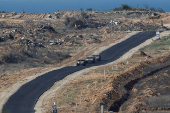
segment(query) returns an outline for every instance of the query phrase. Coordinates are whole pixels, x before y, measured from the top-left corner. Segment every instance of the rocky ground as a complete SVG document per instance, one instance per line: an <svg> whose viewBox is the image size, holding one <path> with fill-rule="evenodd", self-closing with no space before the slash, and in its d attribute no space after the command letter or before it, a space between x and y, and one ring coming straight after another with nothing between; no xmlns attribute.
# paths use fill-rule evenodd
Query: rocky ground
<svg viewBox="0 0 170 113"><path fill-rule="evenodd" d="M168 98L168 90L164 89L163 87L169 88L169 84L164 82L165 79L168 81L168 78L161 78L158 77L162 77L162 71L167 77L168 77L169 59L169 47L165 47L166 43L162 40L164 40L168 43L169 38L160 40L160 42L156 41L149 46L147 46L143 49L141 49L147 53L142 52L130 53L131 54L135 54L131 58L125 60L121 60L112 64L95 69L91 69L91 71L87 71L79 75L83 75L75 79L70 80L70 83L66 85L60 89L54 94L54 90L43 100L45 102L41 105L47 110L47 113L50 113L53 102L56 102L59 112L65 113L66 112L92 112L97 113L95 112L100 112L100 106L101 104L105 105L105 111L107 112L108 110L116 112L129 112L127 113L136 112L168 112L169 108L163 106L169 102L168 99L165 103L161 101L162 98ZM156 42L156 45L160 45L162 48L159 46L153 49L155 42ZM159 103L160 100L162 104L153 104L153 101ZM52 88L57 90L57 85ZM105 74L106 78L103 76L105 70ZM160 82L154 82L158 80ZM158 99L156 100L152 99L152 98ZM163 70L166 72L165 74ZM52 96L50 99L50 95ZM167 35L167 33L164 34Z"/></svg>
<svg viewBox="0 0 170 113"><path fill-rule="evenodd" d="M3 73L12 69L11 66L7 66L3 64L14 64L15 70L21 67L15 64L20 64L24 66L21 66L26 68L35 67L40 67L49 64L57 64L66 59L70 57L75 55L75 53L85 47L94 44L100 44L109 38L113 37L117 34L123 34L128 31L136 31L159 30L167 30L168 28L158 25L159 20L166 18L170 15L166 14L153 13L155 16L160 15L160 19L150 19L152 13L145 11L142 17L136 12L129 12L125 13L123 12L107 11L109 12L101 11L89 11L85 12L77 11L60 11L51 14L21 13L0 13L1 18L0 19L0 53L1 51L0 60L1 67L0 72ZM75 29L74 24L78 26ZM133 19L129 18L133 15ZM116 36L113 40L116 41Z"/></svg>
<svg viewBox="0 0 170 113"><path fill-rule="evenodd" d="M28 77L32 78L32 79L44 72L56 67L67 65L75 65L76 60L80 58L84 58L90 55L99 48L119 41L132 31L162 30L168 30L168 28L160 25L160 20L163 20L165 24L169 23L169 13L158 13L156 12L151 15L151 12L131 12L105 11L88 11L84 12L78 11L60 11L53 13L49 14L23 13L0 13L0 53L1 51L0 58L0 98L4 98L5 94L9 93L9 89L15 84L23 83L27 82ZM89 100L87 98L86 102L96 101L95 99ZM126 103L122 109L122 110L127 109ZM72 103L73 107L76 103ZM88 15L88 18L84 17ZM146 108L147 110L151 108ZM73 26L77 25L78 27ZM72 111L75 112L75 109ZM81 21L83 24L81 25Z"/></svg>

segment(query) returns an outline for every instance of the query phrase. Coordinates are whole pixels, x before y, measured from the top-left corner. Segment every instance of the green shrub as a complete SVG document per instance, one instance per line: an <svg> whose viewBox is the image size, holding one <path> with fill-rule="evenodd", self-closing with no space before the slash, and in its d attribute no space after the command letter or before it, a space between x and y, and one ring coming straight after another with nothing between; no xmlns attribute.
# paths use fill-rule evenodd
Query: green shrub
<svg viewBox="0 0 170 113"><path fill-rule="evenodd" d="M155 11L157 10L153 7L151 7L150 9L151 11Z"/></svg>
<svg viewBox="0 0 170 113"><path fill-rule="evenodd" d="M161 13L165 13L165 12L162 8L158 8L157 11Z"/></svg>
<svg viewBox="0 0 170 113"><path fill-rule="evenodd" d="M74 27L74 23L75 19L74 17L70 18L72 17L66 17L64 22L65 26L67 26L69 28L73 28Z"/></svg>
<svg viewBox="0 0 170 113"><path fill-rule="evenodd" d="M24 61L25 61L25 57L21 54L17 53L9 53L11 54L7 54L2 57L2 61L5 63L18 63Z"/></svg>
<svg viewBox="0 0 170 113"><path fill-rule="evenodd" d="M92 11L92 8L88 8L88 9L85 10L87 11Z"/></svg>
<svg viewBox="0 0 170 113"><path fill-rule="evenodd" d="M122 4L122 9L125 10L131 10L132 9L131 6L130 6L126 4Z"/></svg>
<svg viewBox="0 0 170 113"><path fill-rule="evenodd" d="M81 14L82 18L88 19L89 16L88 16L86 12L82 11Z"/></svg>

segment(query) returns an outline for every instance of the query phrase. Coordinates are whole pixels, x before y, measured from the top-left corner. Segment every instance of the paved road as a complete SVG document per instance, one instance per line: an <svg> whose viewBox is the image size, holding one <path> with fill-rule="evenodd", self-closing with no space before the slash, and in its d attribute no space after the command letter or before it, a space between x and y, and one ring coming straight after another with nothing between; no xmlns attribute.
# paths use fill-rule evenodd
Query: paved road
<svg viewBox="0 0 170 113"><path fill-rule="evenodd" d="M118 59L119 58L128 51L133 48L142 43L148 39L154 36L155 36L156 32L154 31L148 31L146 32L141 32L122 42L108 49L101 53L101 55L102 61L98 61L94 64L87 64L87 66L70 66L66 67L56 70L49 72L27 83L20 88L16 93L11 96L7 102L3 107L3 113L34 113L34 107L39 97L46 91L51 87L52 87L55 82L62 79L68 75L75 72L83 69L88 68L92 66L101 65L111 62Z"/></svg>

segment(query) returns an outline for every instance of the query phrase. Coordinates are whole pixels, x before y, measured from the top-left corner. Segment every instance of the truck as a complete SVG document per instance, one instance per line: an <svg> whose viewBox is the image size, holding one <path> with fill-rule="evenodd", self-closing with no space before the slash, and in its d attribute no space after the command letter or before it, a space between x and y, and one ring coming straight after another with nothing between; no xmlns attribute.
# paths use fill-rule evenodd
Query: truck
<svg viewBox="0 0 170 113"><path fill-rule="evenodd" d="M96 60L101 61L101 55L92 55L95 59Z"/></svg>
<svg viewBox="0 0 170 113"><path fill-rule="evenodd" d="M79 60L78 59L76 64L77 66L81 65L86 66L86 61L82 59Z"/></svg>
<svg viewBox="0 0 170 113"><path fill-rule="evenodd" d="M91 56L92 57L86 57L85 61L87 62L85 63L95 63L95 57Z"/></svg>

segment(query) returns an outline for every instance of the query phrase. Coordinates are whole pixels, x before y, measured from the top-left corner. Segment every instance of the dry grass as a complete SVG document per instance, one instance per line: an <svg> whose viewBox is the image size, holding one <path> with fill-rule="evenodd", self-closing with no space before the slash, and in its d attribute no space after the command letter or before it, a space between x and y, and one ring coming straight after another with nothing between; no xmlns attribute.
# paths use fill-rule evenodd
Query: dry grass
<svg viewBox="0 0 170 113"><path fill-rule="evenodd" d="M113 38L107 38L102 40L101 44L95 44L88 45L84 48L85 47L77 47L77 49L71 58L67 59L60 63L58 62L53 63L55 64L46 64L42 66L44 67L39 67L33 68L28 66L24 63L13 64L5 65L1 65L0 76L0 94L2 94L5 90L6 89L10 88L10 87L19 82L26 81L27 78L30 77L34 78L34 74L36 76L40 74L49 70L51 70L51 68L54 68L66 65L75 65L76 60L79 58L84 58L89 55L90 55L100 47L108 45L113 42L113 41L118 40L124 37L127 33L123 33L121 34L115 34ZM1 52L7 53L8 52L18 46L19 45L15 45L15 43L8 46L6 46L2 47ZM0 59L3 59L4 55L0 56ZM120 37L116 39L115 37ZM3 48L6 47L6 49ZM74 52L74 49L73 50Z"/></svg>
<svg viewBox="0 0 170 113"><path fill-rule="evenodd" d="M120 88L129 81L136 78L141 76L142 70L147 69L146 67L151 64L152 61L153 65L167 62L169 57L162 57L164 56L168 56L169 52L168 48L166 45L167 41L169 37L165 37L159 41L155 41L155 43L160 44L162 48L158 47L149 52L148 48L152 48L153 44L150 45L144 48L142 48L143 52L144 50L148 56L141 56L139 52L141 51L139 51L133 55L130 59L125 60L116 64L104 66L88 72L84 73L84 75L80 77L70 81L70 83L61 88L59 91L57 91L55 95L51 98L50 97L46 99L44 104L44 108L46 111L46 113L50 113L51 111L51 107L49 107L53 105L53 101L57 103L58 111L62 113L75 112L82 112L86 111L97 112L101 110L96 108L100 108L100 103L104 103L108 105L106 109L108 109L110 104L112 103L123 95L125 90L121 89L122 90L118 89ZM146 105L144 101L138 101L138 99L136 100L132 100L133 104L130 104L129 108L129 111L135 111L134 107L142 107ZM145 91L146 95L150 95L154 91L149 88ZM132 91L133 93L138 92L138 88L133 88ZM105 77L104 74L104 69L105 71ZM162 42L164 40L166 43ZM165 51L162 53L163 49ZM111 96L109 94L112 92ZM143 85L145 82L144 80ZM164 45L161 44L164 43ZM162 52L157 52L160 51ZM152 57L147 57L150 56ZM138 110L140 109L135 109Z"/></svg>
<svg viewBox="0 0 170 113"><path fill-rule="evenodd" d="M50 113L51 111L51 106L55 100L60 111L64 113L69 112L87 111L89 110L96 111L95 107L98 106L96 102L102 100L103 96L109 92L114 91L114 100L119 97L119 93L121 93L116 86L114 90L111 83L112 83L113 78L117 77L125 70L126 72L133 67L138 63L149 59L149 57L145 57L141 56L137 52L132 58L113 65L107 66L85 73L85 76L83 76L74 80L71 80L69 84L62 88L51 98L50 97L45 101L44 108ZM74 65L77 58L81 58L80 59L84 58L89 55L90 55L100 47L108 45L119 40L128 33L116 32L118 33L108 33L109 27L105 27L98 32L98 31L93 34L95 36L102 35L101 44L94 44L96 43L91 44L86 40L82 40L85 46L79 47L75 46L72 48L73 50L71 54L74 56L54 66L52 65L47 65L45 70L44 67L27 69L23 67L26 65L19 65L23 69L11 72L1 72L0 79L0 94L7 88L11 87L11 86L19 81L21 81L29 76L36 74L57 66L62 66L66 64L69 65ZM61 23L66 15L65 12L62 18L57 21L55 20L48 20L46 14L33 14L34 19L30 18L30 14L25 14L19 19L0 19L1 23L7 21L12 25L19 27L23 23L23 27L27 27L31 28L33 24L29 22L38 22L37 26L42 22L49 22ZM158 50L147 51L146 47L143 49L147 55L152 56L150 59L156 58L169 53L168 44L162 48L158 48ZM1 52L4 53L8 52L7 49L12 51L12 47L7 46L6 48L0 47ZM84 31L75 33L70 33L69 35L75 36L79 34L85 35ZM133 23L140 22L145 22L140 19L133 19ZM121 22L131 21L131 19L127 19L123 18ZM68 12L67 14L72 16L76 15L76 13ZM165 15L165 23L169 23L168 17ZM65 50L68 48L63 46L58 49ZM146 22L153 23L153 20L146 20ZM105 68L106 72L104 77L103 73ZM58 28L64 28L61 24ZM11 31L8 29L7 30L2 32L6 32ZM20 37L20 35L16 35L16 37ZM160 20L155 21L158 23ZM135 92L137 89L132 90ZM1 66L2 69L5 66ZM89 31L91 30L93 29L89 29ZM48 38L48 34L46 37ZM170 40L166 40L167 42ZM59 24L54 24L57 25Z"/></svg>

